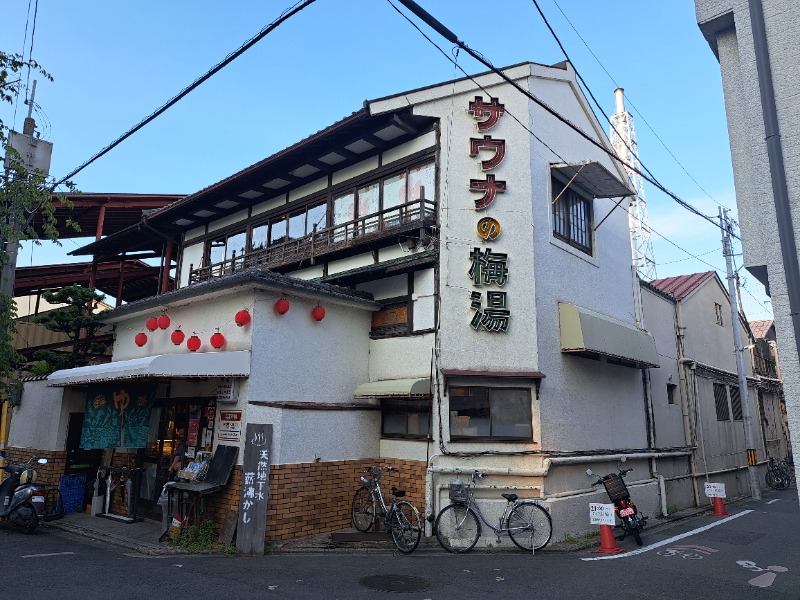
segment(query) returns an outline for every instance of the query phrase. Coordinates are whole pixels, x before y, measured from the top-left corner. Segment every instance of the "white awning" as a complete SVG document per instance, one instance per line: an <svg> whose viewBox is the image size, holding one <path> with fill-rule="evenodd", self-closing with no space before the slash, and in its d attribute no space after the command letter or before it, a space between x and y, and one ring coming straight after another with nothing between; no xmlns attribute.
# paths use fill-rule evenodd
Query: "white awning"
<svg viewBox="0 0 800 600"><path fill-rule="evenodd" d="M429 397L431 394L431 385L430 378L412 378L408 379L397 379L376 381L360 384L356 389L354 396L356 398L406 397Z"/></svg>
<svg viewBox="0 0 800 600"><path fill-rule="evenodd" d="M247 377L250 373L250 351L233 351L231 352L217 352L157 355L129 360L56 371L48 377L48 387L60 387L97 382L136 379L156 379L226 377Z"/></svg>
<svg viewBox="0 0 800 600"><path fill-rule="evenodd" d="M591 357L605 356L628 366L640 368L659 368L659 358L652 334L633 325L588 309L564 302L559 302L559 316L561 351Z"/></svg>

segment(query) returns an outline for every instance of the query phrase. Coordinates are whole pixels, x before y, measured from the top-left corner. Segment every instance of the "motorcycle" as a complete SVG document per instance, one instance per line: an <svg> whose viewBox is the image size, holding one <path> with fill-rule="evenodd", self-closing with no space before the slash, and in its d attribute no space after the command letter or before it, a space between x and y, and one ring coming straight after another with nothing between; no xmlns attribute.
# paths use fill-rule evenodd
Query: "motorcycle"
<svg viewBox="0 0 800 600"><path fill-rule="evenodd" d="M0 485L0 520L8 522L28 534L33 533L37 527L39 522L45 515L45 498L46 492L44 487L36 484L37 473L31 466L34 461L42 465L48 463L47 459L33 456L26 464L8 464L2 468L7 475ZM0 458L6 460L5 454L0 451Z"/></svg>
<svg viewBox="0 0 800 600"><path fill-rule="evenodd" d="M622 539L628 535L632 535L638 545L642 546L641 531L648 518L640 514L635 504L631 498L627 487L623 479L627 473L634 469L622 469L621 464L617 473L611 473L602 477L591 485L603 484L607 494L614 505L615 514L621 522L623 533ZM596 476L591 469L587 469L586 474L591 477Z"/></svg>

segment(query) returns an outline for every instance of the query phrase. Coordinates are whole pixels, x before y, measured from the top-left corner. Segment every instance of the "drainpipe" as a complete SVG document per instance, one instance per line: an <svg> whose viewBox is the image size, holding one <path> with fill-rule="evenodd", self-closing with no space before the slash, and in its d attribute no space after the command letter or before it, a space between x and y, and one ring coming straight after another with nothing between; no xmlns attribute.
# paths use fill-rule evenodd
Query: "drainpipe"
<svg viewBox="0 0 800 600"><path fill-rule="evenodd" d="M796 352L800 357L800 272L795 235L789 198L785 167L781 144L780 133L763 10L761 0L749 0L749 9L756 63L756 67L765 129L765 137L780 245L789 304L789 314L791 318Z"/></svg>

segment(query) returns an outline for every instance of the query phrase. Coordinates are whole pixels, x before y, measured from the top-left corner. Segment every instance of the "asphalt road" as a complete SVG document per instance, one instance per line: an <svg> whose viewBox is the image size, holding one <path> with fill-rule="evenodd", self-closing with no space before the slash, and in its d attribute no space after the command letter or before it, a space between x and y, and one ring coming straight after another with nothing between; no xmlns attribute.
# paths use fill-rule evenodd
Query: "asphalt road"
<svg viewBox="0 0 800 600"><path fill-rule="evenodd" d="M518 552L475 552L465 555L451 555L435 547L422 549L409 556L383 551L347 551L275 554L256 558L198 555L148 557L43 528L31 537L0 528L0 553L4 575L0 598L49 597L68 599L107 598L115 600L173 597L238 599L243 598L372 598L389 596L423 600L486 598L490 597L566 599L579 598L606 599L800 599L800 517L796 489L766 493L763 500L730 508L731 518L701 516L644 532L644 545L640 550L629 539L620 545L631 551L611 556L582 551L570 553L544 552L532 556Z"/></svg>

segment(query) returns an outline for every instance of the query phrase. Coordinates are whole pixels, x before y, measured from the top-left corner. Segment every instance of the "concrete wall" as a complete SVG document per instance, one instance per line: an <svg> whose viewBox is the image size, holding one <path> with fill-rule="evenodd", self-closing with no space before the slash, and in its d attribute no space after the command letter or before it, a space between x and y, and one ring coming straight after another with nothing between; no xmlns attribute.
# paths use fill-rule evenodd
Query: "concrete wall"
<svg viewBox="0 0 800 600"><path fill-rule="evenodd" d="M85 412L85 394L79 390L47 387L47 380L25 382L22 400L19 406L13 408L8 442L8 446L51 451L65 451L66 438L70 412Z"/></svg>

